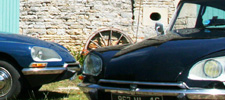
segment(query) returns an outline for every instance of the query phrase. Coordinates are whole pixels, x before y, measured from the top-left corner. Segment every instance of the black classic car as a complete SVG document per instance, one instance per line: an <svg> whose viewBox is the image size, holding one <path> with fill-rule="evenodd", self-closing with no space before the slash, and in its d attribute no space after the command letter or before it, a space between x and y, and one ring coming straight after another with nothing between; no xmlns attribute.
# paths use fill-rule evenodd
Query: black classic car
<svg viewBox="0 0 225 100"><path fill-rule="evenodd" d="M209 99L225 99L225 5L225 0L181 0L173 18L167 30L164 32L162 28L162 24L156 24L156 31L161 34L154 38L150 38L138 43L127 45L123 45L110 47L100 48L92 51L86 56L83 67L83 72L82 76L84 77L83 82L79 84L80 89L86 94L89 99L94 100L166 100Z"/></svg>

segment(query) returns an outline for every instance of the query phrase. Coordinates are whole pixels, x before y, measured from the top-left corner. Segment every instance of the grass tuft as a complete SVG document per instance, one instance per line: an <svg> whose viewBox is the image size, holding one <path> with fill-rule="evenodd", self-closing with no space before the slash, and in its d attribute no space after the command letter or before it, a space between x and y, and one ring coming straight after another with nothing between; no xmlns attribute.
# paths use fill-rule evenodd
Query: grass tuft
<svg viewBox="0 0 225 100"><path fill-rule="evenodd" d="M42 94L41 98L44 98L44 100L88 100L85 95L77 86L81 81L78 79L74 80L65 80L61 81L48 84L42 86L42 87L39 91L39 92L44 94ZM36 99L39 99L41 97L38 98Z"/></svg>

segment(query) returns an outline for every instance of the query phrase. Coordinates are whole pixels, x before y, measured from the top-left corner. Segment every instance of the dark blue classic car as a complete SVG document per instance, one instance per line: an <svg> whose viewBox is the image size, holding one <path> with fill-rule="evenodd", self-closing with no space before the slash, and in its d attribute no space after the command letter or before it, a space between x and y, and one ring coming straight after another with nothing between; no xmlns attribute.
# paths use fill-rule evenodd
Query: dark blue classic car
<svg viewBox="0 0 225 100"><path fill-rule="evenodd" d="M68 50L59 44L42 41L37 39L21 35L1 33L0 36L0 99L9 99L13 98L15 99L18 94L23 90L33 90L38 89L44 84L64 79L72 78L75 74L80 69L79 64L69 52Z"/></svg>
<svg viewBox="0 0 225 100"><path fill-rule="evenodd" d="M157 33L162 34L157 37L150 38L138 43L128 45L100 48L92 51L86 56L83 67L83 82L79 86L90 100L167 100L208 99L218 99L225 100L225 0L181 0L177 10L166 32L164 32L162 28L162 24L156 24Z"/></svg>

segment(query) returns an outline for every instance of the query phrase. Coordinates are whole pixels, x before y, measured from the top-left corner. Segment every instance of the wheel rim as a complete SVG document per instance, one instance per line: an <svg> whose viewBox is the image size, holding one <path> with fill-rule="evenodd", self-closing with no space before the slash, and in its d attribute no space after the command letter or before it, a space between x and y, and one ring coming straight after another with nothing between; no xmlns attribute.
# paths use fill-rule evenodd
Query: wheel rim
<svg viewBox="0 0 225 100"><path fill-rule="evenodd" d="M12 79L11 75L5 68L1 67L0 68L0 97L5 96L10 90L12 86Z"/></svg>
<svg viewBox="0 0 225 100"><path fill-rule="evenodd" d="M127 35L117 29L103 29L101 30L100 30L96 32L92 35L91 35L87 41L86 45L85 46L84 50L88 52L89 51L93 49L109 46L112 46L126 44L133 43L132 39Z"/></svg>

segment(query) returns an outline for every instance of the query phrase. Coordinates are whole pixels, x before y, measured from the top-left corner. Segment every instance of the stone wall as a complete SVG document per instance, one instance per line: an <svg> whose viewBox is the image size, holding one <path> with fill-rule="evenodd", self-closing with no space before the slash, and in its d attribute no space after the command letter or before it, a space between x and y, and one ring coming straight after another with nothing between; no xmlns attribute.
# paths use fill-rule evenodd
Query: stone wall
<svg viewBox="0 0 225 100"><path fill-rule="evenodd" d="M138 36L138 39L142 39L150 37L155 36L154 25L150 24L144 25L143 22L146 21L142 18L146 15L143 12L145 7L152 8L168 8L168 16L167 20L170 20L173 13L175 9L175 0L135 0L133 7L131 0L20 0L20 34L36 37L44 40L51 41L58 43L67 47L73 48L75 50L79 49L86 42L88 37L93 33L98 30L102 28L115 28L119 29L130 36L135 41L136 36ZM149 23L155 23L154 21ZM135 34L138 33L138 35Z"/></svg>

